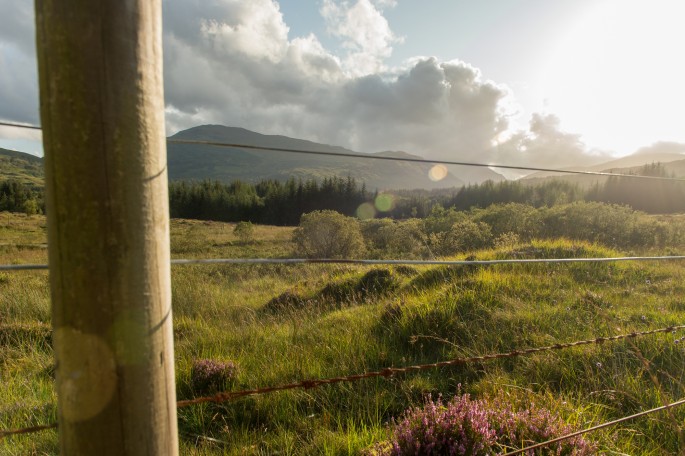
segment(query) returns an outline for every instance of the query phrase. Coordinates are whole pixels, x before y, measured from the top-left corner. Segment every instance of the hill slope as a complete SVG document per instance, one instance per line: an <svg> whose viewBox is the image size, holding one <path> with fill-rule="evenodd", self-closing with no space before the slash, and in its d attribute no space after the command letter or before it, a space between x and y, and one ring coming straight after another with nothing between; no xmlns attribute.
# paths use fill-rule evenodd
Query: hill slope
<svg viewBox="0 0 685 456"><path fill-rule="evenodd" d="M662 142L640 149L636 153L610 161L590 166L579 166L564 168L565 170L576 171L608 172L619 173L635 173L641 166L656 163L662 163L666 172L677 177L685 177L685 144ZM543 182L550 178L560 179L582 185L591 185L598 182L603 183L606 178L588 175L577 175L547 172L536 172L520 179L524 182L531 183Z"/></svg>
<svg viewBox="0 0 685 456"><path fill-rule="evenodd" d="M43 162L42 158L26 153L0 148L0 179L7 180L12 180L32 186L43 186Z"/></svg>
<svg viewBox="0 0 685 456"><path fill-rule="evenodd" d="M291 177L306 179L334 176L346 177L350 176L366 183L368 188L392 189L457 187L469 182L481 182L488 179L503 180L502 176L488 169L461 169L458 178L451 170L444 179L434 183L427 175L432 165L426 164L339 157L332 157L201 145L177 144L169 142L168 147L169 173L171 180L210 178L226 182L236 179L255 181L262 179L286 180ZM201 140L271 147L343 153L352 151L339 147L276 135L263 135L245 129L215 125L204 125L181 131L169 139ZM421 158L404 152L381 152L373 155L384 155Z"/></svg>

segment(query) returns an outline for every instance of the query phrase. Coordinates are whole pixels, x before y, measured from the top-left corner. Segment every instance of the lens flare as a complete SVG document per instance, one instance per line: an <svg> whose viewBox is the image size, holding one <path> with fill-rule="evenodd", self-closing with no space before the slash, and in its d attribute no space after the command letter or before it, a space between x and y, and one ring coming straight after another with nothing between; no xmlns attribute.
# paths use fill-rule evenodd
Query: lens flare
<svg viewBox="0 0 685 456"><path fill-rule="evenodd" d="M439 164L435 164L430 170L428 174L431 181L437 182L443 179L447 176L448 171L445 165Z"/></svg>
<svg viewBox="0 0 685 456"><path fill-rule="evenodd" d="M388 212L394 207L395 199L394 195L386 193L380 194L376 197L375 202L375 208L380 212Z"/></svg>
<svg viewBox="0 0 685 456"><path fill-rule="evenodd" d="M376 213L376 209L372 203L367 202L362 204L357 208L356 213L357 217L362 220L366 220L375 218Z"/></svg>

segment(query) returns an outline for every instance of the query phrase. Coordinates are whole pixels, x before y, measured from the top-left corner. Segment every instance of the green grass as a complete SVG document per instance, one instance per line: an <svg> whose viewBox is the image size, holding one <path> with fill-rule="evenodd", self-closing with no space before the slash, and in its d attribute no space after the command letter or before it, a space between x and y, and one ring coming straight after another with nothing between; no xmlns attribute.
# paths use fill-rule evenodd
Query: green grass
<svg viewBox="0 0 685 456"><path fill-rule="evenodd" d="M682 262L626 263L486 266L482 267L359 267L332 265L243 265L173 266L172 273L177 386L179 400L194 397L190 374L193 359L204 358L235 362L239 367L237 378L226 387L236 390L422 363L659 328L685 321L685 269ZM476 396L504 392L514 402L532 401L549 408L576 427L586 427L667 403L685 396L685 348L673 342L685 331L461 366L422 371L388 379L379 378L245 398L230 403L197 405L178 410L182 455L253 454L356 454L387 437L387 424L411 405L420 405L427 394L449 396L461 389ZM47 272L24 271L0 274L0 429L51 423L55 418ZM172 257L288 257L292 229L256 226L255 243L241 243L233 234L233 224L177 220L172 222ZM682 434L685 408L628 422L591 435L605 454L673 454L683 451ZM525 257L615 256L625 253L586 243L559 240L540 241L475 253L477 259ZM44 243L44 218L2 214L8 222L0 243ZM53 430L0 441L0 454L57 454L57 435ZM0 248L1 263L45 263L46 249L23 246ZM289 297L276 306L273 300L287 292Z"/></svg>

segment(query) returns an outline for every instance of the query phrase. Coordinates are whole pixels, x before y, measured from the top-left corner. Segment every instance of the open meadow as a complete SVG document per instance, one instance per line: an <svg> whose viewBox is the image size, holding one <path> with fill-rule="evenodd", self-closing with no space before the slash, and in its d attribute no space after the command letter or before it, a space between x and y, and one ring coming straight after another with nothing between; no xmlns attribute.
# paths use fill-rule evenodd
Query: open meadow
<svg viewBox="0 0 685 456"><path fill-rule="evenodd" d="M179 401L219 391L235 391L295 382L537 347L685 324L685 261L437 266L269 265L173 265L172 276L177 394ZM685 395L685 330L396 375L246 397L220 404L208 403L179 408L181 455L217 455L386 454L394 423L409 407L422 407L429 396L446 402L461 394L522 410L544 408L574 429L581 429L676 401ZM0 271L0 430L55 423L54 365L51 348L49 283L46 271ZM293 228L256 225L250 239L238 239L231 223L172 220L171 258L285 258L294 255ZM682 453L685 449L684 407L633 420L584 436L593 453L657 455ZM513 239L452 257L480 259L601 257L684 254L685 246L672 238L668 244L623 249L580 240L558 239ZM0 263L47 263L44 216L0 213ZM57 431L49 431L0 439L0 455L57 455ZM202 359L209 366L223 366L223 378L201 377L196 364ZM674 215L663 224L683 223Z"/></svg>

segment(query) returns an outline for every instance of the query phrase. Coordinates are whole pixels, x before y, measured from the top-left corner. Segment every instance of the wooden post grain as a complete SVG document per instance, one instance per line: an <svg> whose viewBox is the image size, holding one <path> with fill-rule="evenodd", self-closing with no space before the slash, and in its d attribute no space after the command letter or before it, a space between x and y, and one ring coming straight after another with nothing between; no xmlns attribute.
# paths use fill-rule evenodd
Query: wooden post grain
<svg viewBox="0 0 685 456"><path fill-rule="evenodd" d="M60 449L64 455L174 455L178 454L170 284L169 229L161 44L161 0L36 0L37 51L39 60L40 102L45 156L50 278L53 307L53 345L56 359Z"/></svg>

